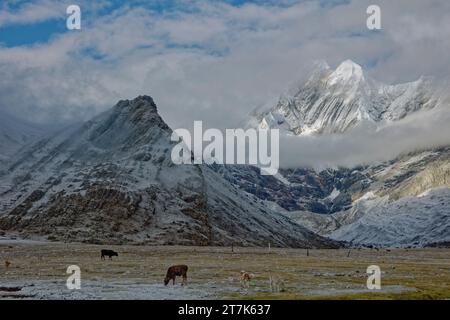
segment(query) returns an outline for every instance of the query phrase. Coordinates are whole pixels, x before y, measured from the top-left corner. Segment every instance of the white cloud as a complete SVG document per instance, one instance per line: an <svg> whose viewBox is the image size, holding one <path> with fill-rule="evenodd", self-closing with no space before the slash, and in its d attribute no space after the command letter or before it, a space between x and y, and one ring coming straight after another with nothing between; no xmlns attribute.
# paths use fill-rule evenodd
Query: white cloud
<svg viewBox="0 0 450 320"><path fill-rule="evenodd" d="M45 21L49 19L60 17L64 17L64 11L60 11L62 7L56 4L55 1L49 0L41 0L33 2L25 3L17 10L12 10L10 5L17 1L5 1L0 12L0 27L3 26L13 24L26 24L40 22Z"/></svg>
<svg viewBox="0 0 450 320"><path fill-rule="evenodd" d="M377 163L381 161L391 160L401 154L430 149L432 147L450 146L450 128L448 124L450 120L449 104L431 111L416 113L398 122L388 124L376 131L372 126L361 126L353 129L342 135L285 137L280 142L280 166L284 168L311 167L319 170L331 167L351 167Z"/></svg>
<svg viewBox="0 0 450 320"><path fill-rule="evenodd" d="M356 0L340 5L322 7L318 1L287 2L282 5L250 4L237 7L217 1L185 1L179 3L185 9L161 13L140 7L123 6L106 16L93 15L84 20L82 32L68 32L44 44L26 47L0 48L0 108L39 121L79 120L87 118L110 107L119 99L132 98L140 94L153 95L165 120L173 127L190 127L194 120L205 120L210 127L234 127L255 107L279 95L294 81L302 78L314 59L325 59L333 66L348 58L371 66L370 73L381 81L400 82L414 80L424 73L444 77L449 74L448 54L450 47L449 2L445 0L422 1L418 0L379 1L382 11L383 31L370 33L366 28L366 8L372 1ZM33 19L25 7L2 21L31 21L45 18L44 10ZM50 1L38 1L43 8ZM342 163L352 162L342 159Z"/></svg>

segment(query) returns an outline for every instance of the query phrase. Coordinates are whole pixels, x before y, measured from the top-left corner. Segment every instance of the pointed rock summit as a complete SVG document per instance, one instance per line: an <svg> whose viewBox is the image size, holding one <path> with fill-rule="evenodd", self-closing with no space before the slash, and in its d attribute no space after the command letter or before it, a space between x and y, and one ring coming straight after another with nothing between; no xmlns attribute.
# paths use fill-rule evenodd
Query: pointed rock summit
<svg viewBox="0 0 450 320"><path fill-rule="evenodd" d="M157 107L152 97L147 95L142 95L130 100L121 100L112 108L123 109L136 110L140 109L150 111L148 112L153 112L157 113Z"/></svg>

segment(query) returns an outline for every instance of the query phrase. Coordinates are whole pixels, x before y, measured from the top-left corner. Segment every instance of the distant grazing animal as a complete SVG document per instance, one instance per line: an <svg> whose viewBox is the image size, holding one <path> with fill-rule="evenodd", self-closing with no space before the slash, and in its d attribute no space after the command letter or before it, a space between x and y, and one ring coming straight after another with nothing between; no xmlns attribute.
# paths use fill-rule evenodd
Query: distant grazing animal
<svg viewBox="0 0 450 320"><path fill-rule="evenodd" d="M5 267L8 268L9 268L9 267L11 264L11 262L7 260L5 262Z"/></svg>
<svg viewBox="0 0 450 320"><path fill-rule="evenodd" d="M173 285L175 285L175 280L176 276L182 276L183 278L182 285L186 284L187 280L187 276L188 266L184 265L175 265L177 266L172 266L168 268L166 276L164 280L164 284L167 285L171 279L173 281Z"/></svg>
<svg viewBox="0 0 450 320"><path fill-rule="evenodd" d="M284 283L284 281L278 276L273 277L270 273L269 276L269 284L271 292L285 292Z"/></svg>
<svg viewBox="0 0 450 320"><path fill-rule="evenodd" d="M118 258L118 253L112 250L108 250L105 249L101 250L101 259L104 260L107 255L110 259L112 259L113 256L117 256Z"/></svg>
<svg viewBox="0 0 450 320"><path fill-rule="evenodd" d="M243 270L240 273L240 277L241 285L243 285L245 287L249 287L249 283L250 281L253 277L253 275Z"/></svg>

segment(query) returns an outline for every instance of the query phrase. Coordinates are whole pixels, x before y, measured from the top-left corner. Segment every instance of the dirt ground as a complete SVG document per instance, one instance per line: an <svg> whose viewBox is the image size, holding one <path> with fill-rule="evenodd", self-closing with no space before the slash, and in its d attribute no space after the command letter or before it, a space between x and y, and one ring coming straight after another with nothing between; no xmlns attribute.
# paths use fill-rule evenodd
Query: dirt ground
<svg viewBox="0 0 450 320"><path fill-rule="evenodd" d="M0 243L0 299L450 299L450 249L404 249L322 250L260 248L234 248L234 252L229 248L205 247L100 246L80 244L4 242ZM188 264L188 285L181 287L181 279L174 285L164 286L163 281L167 268L175 264ZM66 272L68 265L78 265L81 270L81 290L68 290L65 282L69 276ZM381 290L368 290L366 284L368 276L366 270L369 265L378 265L381 269ZM104 248L115 250L120 254L111 260L100 260L100 250ZM254 275L247 287L241 284L239 274L242 269ZM10 261L10 265L6 268L5 261Z"/></svg>

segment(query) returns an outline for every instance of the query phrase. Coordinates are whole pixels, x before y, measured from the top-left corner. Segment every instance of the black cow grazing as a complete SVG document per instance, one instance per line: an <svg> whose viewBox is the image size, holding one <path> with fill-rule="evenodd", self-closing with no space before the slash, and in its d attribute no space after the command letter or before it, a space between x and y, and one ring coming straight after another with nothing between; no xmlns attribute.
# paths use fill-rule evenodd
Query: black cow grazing
<svg viewBox="0 0 450 320"><path fill-rule="evenodd" d="M183 278L182 285L186 284L187 280L187 276L188 266L184 265L175 265L177 266L172 266L168 268L166 276L164 280L164 283L167 287L167 285L171 279L173 281L173 285L175 285L175 280L176 276L182 276Z"/></svg>
<svg viewBox="0 0 450 320"><path fill-rule="evenodd" d="M112 250L108 250L105 249L101 250L101 259L104 260L107 255L110 259L112 259L113 256L117 256L118 258L118 253Z"/></svg>

